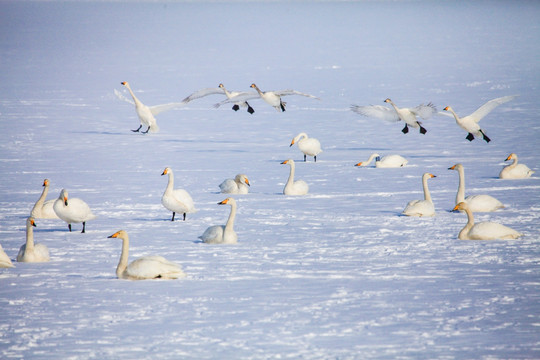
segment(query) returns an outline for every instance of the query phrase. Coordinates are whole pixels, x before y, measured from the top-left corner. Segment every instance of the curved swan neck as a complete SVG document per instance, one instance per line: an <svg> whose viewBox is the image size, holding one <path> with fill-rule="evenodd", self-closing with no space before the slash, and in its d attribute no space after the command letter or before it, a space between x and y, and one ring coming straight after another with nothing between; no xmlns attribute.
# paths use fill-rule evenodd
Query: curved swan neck
<svg viewBox="0 0 540 360"><path fill-rule="evenodd" d="M116 272L118 278L122 278L125 270L126 269L128 264L129 248L129 238L127 234L125 234L122 238L122 249L120 259L117 267Z"/></svg>
<svg viewBox="0 0 540 360"><path fill-rule="evenodd" d="M424 195L424 199L430 202L432 202L432 200L428 186L427 181L429 177L430 176L423 176L422 180Z"/></svg>
<svg viewBox="0 0 540 360"><path fill-rule="evenodd" d="M456 204L457 204L464 201L465 197L465 180L464 169L461 167L457 167L456 170L458 171L459 177L459 182L458 189L456 197Z"/></svg>
<svg viewBox="0 0 540 360"><path fill-rule="evenodd" d="M379 156L381 155L374 153L372 154L371 154L369 158L365 163L366 166L370 164L373 160L374 159L375 159Z"/></svg>
<svg viewBox="0 0 540 360"><path fill-rule="evenodd" d="M42 193L40 197L36 202L34 206L31 211L32 216L34 216L34 213L43 206L44 203L47 195L48 193L49 186L48 184L44 184Z"/></svg>
<svg viewBox="0 0 540 360"><path fill-rule="evenodd" d="M257 85L253 84L252 83L252 87L255 88L258 93L262 96L264 93L259 89Z"/></svg>
<svg viewBox="0 0 540 360"><path fill-rule="evenodd" d="M458 238L462 240L467 239L468 239L468 233L470 230L474 225L474 216L472 212L469 208L464 208L466 209L462 209L466 212L468 220L468 221L464 228L459 232Z"/></svg>
<svg viewBox="0 0 540 360"><path fill-rule="evenodd" d="M451 107L447 107L447 111L451 112L453 115L456 121L459 122L461 119L460 118Z"/></svg>
<svg viewBox="0 0 540 360"><path fill-rule="evenodd" d="M131 95L136 105L140 105L142 104L138 98L136 97L129 84L127 82L125 86L127 88Z"/></svg>
<svg viewBox="0 0 540 360"><path fill-rule="evenodd" d="M288 163L290 166L290 172L288 180L286 186L290 185L294 183L295 167L295 166L294 162L290 161Z"/></svg>
<svg viewBox="0 0 540 360"><path fill-rule="evenodd" d="M231 210L224 230L225 232L233 230L234 223L236 215L237 207L236 202L231 202Z"/></svg>
<svg viewBox="0 0 540 360"><path fill-rule="evenodd" d="M31 221L27 221L26 228L26 251L33 251L34 247L33 227Z"/></svg>
<svg viewBox="0 0 540 360"><path fill-rule="evenodd" d="M168 183L165 192L167 192L168 193L173 191L174 187L174 176L172 170L168 170L167 174L168 176Z"/></svg>

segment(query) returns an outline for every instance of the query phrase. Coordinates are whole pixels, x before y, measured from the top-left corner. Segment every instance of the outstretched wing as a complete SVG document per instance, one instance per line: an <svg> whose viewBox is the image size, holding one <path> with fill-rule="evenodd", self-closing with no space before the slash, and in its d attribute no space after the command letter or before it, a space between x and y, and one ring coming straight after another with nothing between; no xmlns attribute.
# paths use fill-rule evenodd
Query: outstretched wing
<svg viewBox="0 0 540 360"><path fill-rule="evenodd" d="M398 122L400 119L396 111L390 108L384 106L378 105L360 106L356 105L352 105L351 108L352 111L364 116L394 122Z"/></svg>
<svg viewBox="0 0 540 360"><path fill-rule="evenodd" d="M224 100L218 103L214 104L215 109L216 108L227 103L242 103L247 101L248 100L260 98L259 94L255 92L242 92L235 96Z"/></svg>
<svg viewBox="0 0 540 360"><path fill-rule="evenodd" d="M413 108L409 110L415 114L415 115L420 117L423 119L428 119L432 117L437 111L436 107L431 102L426 105L422 104L414 108Z"/></svg>
<svg viewBox="0 0 540 360"><path fill-rule="evenodd" d="M209 95L220 94L225 94L225 91L221 88L207 88L196 91L182 100L182 102L187 103L193 100L201 98Z"/></svg>
<svg viewBox="0 0 540 360"><path fill-rule="evenodd" d="M121 100L125 101L133 105L135 105L135 103L130 99L129 99L122 94L121 92L116 89L114 89L114 92L117 97Z"/></svg>
<svg viewBox="0 0 540 360"><path fill-rule="evenodd" d="M489 101L476 110L475 112L470 115L476 122L478 122L496 107L513 99L519 95L510 95L512 96L507 96L494 99Z"/></svg>
<svg viewBox="0 0 540 360"><path fill-rule="evenodd" d="M321 99L313 95L304 93L294 90L282 90L278 91L273 91L276 95L281 96L294 95L298 95L316 99L321 100Z"/></svg>
<svg viewBox="0 0 540 360"><path fill-rule="evenodd" d="M155 116L160 113L166 111L176 108L178 108L186 105L186 103L182 102L180 103L172 103L150 106L149 108L152 114Z"/></svg>

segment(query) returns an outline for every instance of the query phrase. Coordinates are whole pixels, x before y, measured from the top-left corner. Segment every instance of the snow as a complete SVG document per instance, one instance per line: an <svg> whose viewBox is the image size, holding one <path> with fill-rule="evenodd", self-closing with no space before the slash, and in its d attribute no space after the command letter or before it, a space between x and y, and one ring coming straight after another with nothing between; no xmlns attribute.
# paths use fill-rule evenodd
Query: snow
<svg viewBox="0 0 540 360"><path fill-rule="evenodd" d="M540 211L539 154L540 3L531 1L495 2L396 1L198 2L53 2L0 1L0 134L0 243L13 260L24 241L25 220L42 190L43 178L52 181L48 199L56 198L62 188L87 202L98 218L88 222L85 235L78 223L71 234L63 221L36 219L35 240L49 246L50 263L16 263L14 269L0 269L0 359L179 359L329 359L459 358L476 359L540 358ZM253 81L263 90L293 89L320 97L321 101L299 96L286 96L287 112L280 113L260 100L251 101L255 114L211 106L223 98L211 96L157 116L160 133L143 135L129 131L139 126L133 106L118 99L113 90L125 91L119 82L128 81L143 104L154 105L178 101L198 89L224 84L232 90L247 91ZM350 105L383 105L387 97L403 108L433 101L440 111L450 104L458 114L468 114L490 99L514 94L521 96L497 108L480 122L492 141L468 140L452 118L438 116L423 122L428 134L401 133L402 124L369 119L349 111ZM456 236L466 222L466 215L452 212L458 181L457 172L446 170L459 161L465 166L467 194L488 193L505 203L505 210L475 215L478 221L498 221L525 234L522 239L510 241L459 241ZM131 257L156 254L181 264L188 277L179 280L127 281L114 277L122 243L106 237L121 229L130 233ZM198 238L208 226L226 223L229 207L216 205L228 195L218 193L220 182L244 172L251 182L250 194L236 195L238 210L235 227L240 243L230 246L202 244ZM175 186L189 191L198 210L184 221L170 222L171 214L159 202L168 180L160 175L168 165L175 171ZM437 214L432 219L399 216L408 201L422 198L421 176L425 171L437 175L429 183ZM511 151L538 173L525 180L499 180L498 174ZM353 165L374 153L404 155L410 163L401 169L358 168ZM310 185L308 196L288 197L281 194L290 169L279 163L288 158L296 159L297 177ZM303 155L289 140L301 131L321 141L323 151L315 162L302 163Z"/></svg>

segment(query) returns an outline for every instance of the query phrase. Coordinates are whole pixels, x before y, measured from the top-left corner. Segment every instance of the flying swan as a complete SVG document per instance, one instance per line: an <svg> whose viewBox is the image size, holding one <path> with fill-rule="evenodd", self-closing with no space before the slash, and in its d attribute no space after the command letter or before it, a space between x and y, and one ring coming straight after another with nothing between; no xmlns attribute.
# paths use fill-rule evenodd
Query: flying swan
<svg viewBox="0 0 540 360"><path fill-rule="evenodd" d="M221 193L240 194L247 194L249 191L250 182L245 174L237 174L234 179L227 179L222 182L219 186Z"/></svg>
<svg viewBox="0 0 540 360"><path fill-rule="evenodd" d="M173 172L171 168L166 167L161 175L168 175L168 183L166 188L162 196L161 202L164 207L173 212L171 221L174 221L175 215L177 213L183 214L183 220L185 221L187 213L192 213L196 212L193 201L191 197L187 191L183 189L174 189L174 177Z"/></svg>
<svg viewBox="0 0 540 360"><path fill-rule="evenodd" d="M53 208L54 203L56 199L45 201L49 188L49 180L45 179L43 183L43 189L42 193L40 197L36 202L33 208L32 208L30 216L37 220L39 218L44 219L59 219L55 212Z"/></svg>
<svg viewBox="0 0 540 360"><path fill-rule="evenodd" d="M461 202L455 206L453 210L462 210L466 212L468 221L464 228L458 233L458 239L463 240L480 240L511 239L519 238L522 234L502 224L491 222L482 222L475 224L473 213L468 206L466 202Z"/></svg>
<svg viewBox="0 0 540 360"><path fill-rule="evenodd" d="M395 168L404 167L408 162L408 160L401 156L396 154L392 155L388 155L381 158L379 154L373 153L367 161L357 163L355 166L364 167L369 165L374 158L375 160L375 168Z"/></svg>
<svg viewBox="0 0 540 360"><path fill-rule="evenodd" d="M499 175L499 179L518 179L529 178L535 171L532 170L527 166L523 164L518 164L518 158L515 153L511 153L505 160L506 161L513 160L512 164L505 166L501 171Z"/></svg>
<svg viewBox="0 0 540 360"><path fill-rule="evenodd" d="M14 266L11 260L7 255L3 249L1 245L0 246L0 268L13 268Z"/></svg>
<svg viewBox="0 0 540 360"><path fill-rule="evenodd" d="M182 270L181 266L175 263L171 262L160 256L147 256L141 257L133 261L128 266L129 246L129 238L127 232L123 230L120 230L107 238L119 238L123 241L120 259L116 270L116 274L119 279L135 280L156 279L175 279L187 276Z"/></svg>
<svg viewBox="0 0 540 360"><path fill-rule="evenodd" d="M88 205L82 200L78 198L68 198L68 192L66 189L62 189L58 198L54 203L53 207L55 212L60 219L68 223L68 228L71 233L72 230L71 223L82 223L83 227L81 232L85 234L85 228L86 222L95 219L96 217L92 212Z"/></svg>
<svg viewBox="0 0 540 360"><path fill-rule="evenodd" d="M50 259L49 255L49 251L46 245L39 243L34 243L33 229L36 225L32 217L28 217L26 221L26 243L21 246L17 256L17 262L48 262Z"/></svg>
<svg viewBox="0 0 540 360"><path fill-rule="evenodd" d="M409 216L417 216L421 217L426 216L435 216L435 211L431 196L428 188L427 179L436 177L435 175L428 173L424 173L422 177L422 181L424 196L424 200L414 200L409 202L404 210L402 214Z"/></svg>
<svg viewBox="0 0 540 360"><path fill-rule="evenodd" d="M290 172L289 177L285 186L283 190L283 194L288 195L305 195L309 192L309 187L305 181L301 180L294 181L295 171L295 163L293 159L289 159L282 162L281 164L290 164Z"/></svg>
<svg viewBox="0 0 540 360"><path fill-rule="evenodd" d="M225 95L229 99L233 98L237 96L243 96L258 95L253 92L248 92L228 91L221 82L217 88L207 88L199 90L193 93L182 100L182 102L187 104L188 102L207 96L217 94ZM232 110L238 111L240 107L247 107L247 111L252 115L255 111L249 104L247 101L238 101L232 106Z"/></svg>
<svg viewBox="0 0 540 360"><path fill-rule="evenodd" d="M310 138L305 132L301 132L295 137L291 140L290 147L291 147L296 143L301 152L304 154L304 162L306 162L307 156L313 156L316 163L318 153L322 152L320 143L318 139L314 138Z"/></svg>
<svg viewBox="0 0 540 360"><path fill-rule="evenodd" d="M218 244L233 244L237 243L237 235L233 228L236 215L237 207L236 201L230 197L218 203L218 205L223 205L228 204L232 207L227 221L225 225L215 225L208 228L205 231L199 238L205 243Z"/></svg>

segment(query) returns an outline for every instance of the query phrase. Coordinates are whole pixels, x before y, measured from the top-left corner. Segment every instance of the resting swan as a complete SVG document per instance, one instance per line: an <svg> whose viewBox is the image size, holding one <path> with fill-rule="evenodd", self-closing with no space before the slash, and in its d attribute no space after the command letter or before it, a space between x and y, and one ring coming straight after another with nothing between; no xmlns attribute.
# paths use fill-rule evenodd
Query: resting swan
<svg viewBox="0 0 540 360"><path fill-rule="evenodd" d="M36 225L32 217L28 217L26 221L26 243L21 246L17 256L17 262L48 262L50 259L49 255L49 251L46 245L39 243L34 243L33 229Z"/></svg>
<svg viewBox="0 0 540 360"><path fill-rule="evenodd" d="M436 107L431 102L426 105L422 104L414 108L399 108L393 103L391 99L387 98L384 102L392 104L393 110L387 107L376 105L364 106L352 105L351 110L359 114L370 117L396 122L401 120L405 122L405 127L401 130L405 135L409 131L408 127L419 128L421 134L425 134L427 131L416 118L420 117L423 119L430 119L437 111Z"/></svg>
<svg viewBox="0 0 540 360"><path fill-rule="evenodd" d="M234 179L227 179L222 182L219 186L222 193L241 194L248 194L249 190L250 183L246 175L242 174L237 174Z"/></svg>
<svg viewBox="0 0 540 360"><path fill-rule="evenodd" d="M305 181L301 180L294 181L295 171L295 164L294 160L290 159L280 163L283 164L290 164L290 172L289 177L283 191L283 194L288 195L305 195L309 192L309 187Z"/></svg>
<svg viewBox="0 0 540 360"><path fill-rule="evenodd" d="M408 216L420 216L418 217L427 216L435 216L435 211L431 196L428 188L427 179L436 177L435 175L428 173L424 173L422 177L423 190L424 194L424 200L414 200L409 202L406 207L402 213Z"/></svg>
<svg viewBox="0 0 540 360"><path fill-rule="evenodd" d="M129 238L127 232L120 230L107 238L120 238L123 242L121 256L116 270L116 274L119 279L137 280L154 279L175 279L187 276L182 270L181 266L175 263L171 262L160 256L147 256L141 257L133 261L128 266L129 246Z"/></svg>
<svg viewBox="0 0 540 360"><path fill-rule="evenodd" d="M304 155L304 161L305 163L308 155L314 157L314 161L316 162L318 154L322 152L320 143L318 139L314 138L309 138L305 132L300 132L297 136L293 138L291 142L290 147L297 143L299 149Z"/></svg>
<svg viewBox="0 0 540 360"><path fill-rule="evenodd" d="M175 215L177 213L182 213L184 222L186 218L186 213L192 213L196 212L193 201L191 197L187 191L183 189L174 189L174 177L173 172L171 168L166 167L161 175L168 175L168 183L166 188L162 196L161 202L164 207L169 210L173 213L171 221L174 221Z"/></svg>
<svg viewBox="0 0 540 360"><path fill-rule="evenodd" d="M14 266L11 260L4 251L1 245L0 246L0 268L13 268Z"/></svg>
<svg viewBox="0 0 540 360"><path fill-rule="evenodd" d="M374 158L375 160L375 168L393 168L404 167L408 162L408 160L401 156L396 154L394 155L388 155L381 158L379 154L374 153L370 156L368 160L364 162L359 162L354 166L364 167L369 165Z"/></svg>
<svg viewBox="0 0 540 360"><path fill-rule="evenodd" d="M471 114L462 118L459 117L449 105L443 109L452 113L455 119L458 126L459 126L467 132L468 132L466 139L470 141L474 140L475 136L478 137L482 136L482 137L486 142L490 142L491 140L480 127L477 123L494 109L498 106L514 99L517 95L507 96L494 99L487 102Z"/></svg>
<svg viewBox="0 0 540 360"><path fill-rule="evenodd" d="M459 232L458 239L463 240L484 240L507 239L514 239L518 238L524 234L522 234L502 224L491 222L482 222L475 224L473 213L468 206L466 202L461 202L455 206L453 210L462 210L466 212L468 219L466 226Z"/></svg>
<svg viewBox="0 0 540 360"><path fill-rule="evenodd" d="M504 207L504 205L498 200L492 196L483 194L479 195L472 195L465 197L465 180L464 167L458 163L447 169L454 170L458 171L459 177L459 182L458 189L455 201L456 205L461 202L467 202L469 209L473 212L492 212Z"/></svg>
<svg viewBox="0 0 540 360"><path fill-rule="evenodd" d="M504 161L514 160L512 164L504 167L499 174L499 178L504 179L516 179L529 178L535 171L532 170L527 166L523 164L518 164L518 158L515 153L511 153Z"/></svg>
<svg viewBox="0 0 540 360"><path fill-rule="evenodd" d="M38 218L47 219L59 219L55 212L53 208L54 203L56 199L45 201L49 188L49 180L45 179L43 183L43 189L42 193L40 197L36 202L33 208L32 208L30 216L34 218L34 219Z"/></svg>
<svg viewBox="0 0 540 360"><path fill-rule="evenodd" d="M182 100L183 103L187 103L193 100L204 97L210 95L219 94L223 94L229 99L237 96L241 96L256 95L255 93L242 92L232 91L228 91L223 84L220 83L218 88L207 88L199 90L193 93ZM239 101L234 104L232 108L234 111L238 111L240 107L247 107L247 111L252 114L256 111L252 108L247 101Z"/></svg>
<svg viewBox="0 0 540 360"><path fill-rule="evenodd" d="M237 235L233 228L236 215L237 207L236 201L232 198L228 198L218 203L218 205L222 205L229 204L231 207L231 211L227 221L225 225L215 225L208 228L205 231L199 238L205 243L220 244L233 244L237 243Z"/></svg>
<svg viewBox="0 0 540 360"><path fill-rule="evenodd" d="M92 220L96 218L87 204L82 200L78 198L68 198L68 192L66 189L62 189L58 198L54 203L53 207L55 212L60 219L68 223L68 228L71 233L72 230L71 223L83 223L82 233L85 233L85 229L86 221Z"/></svg>

